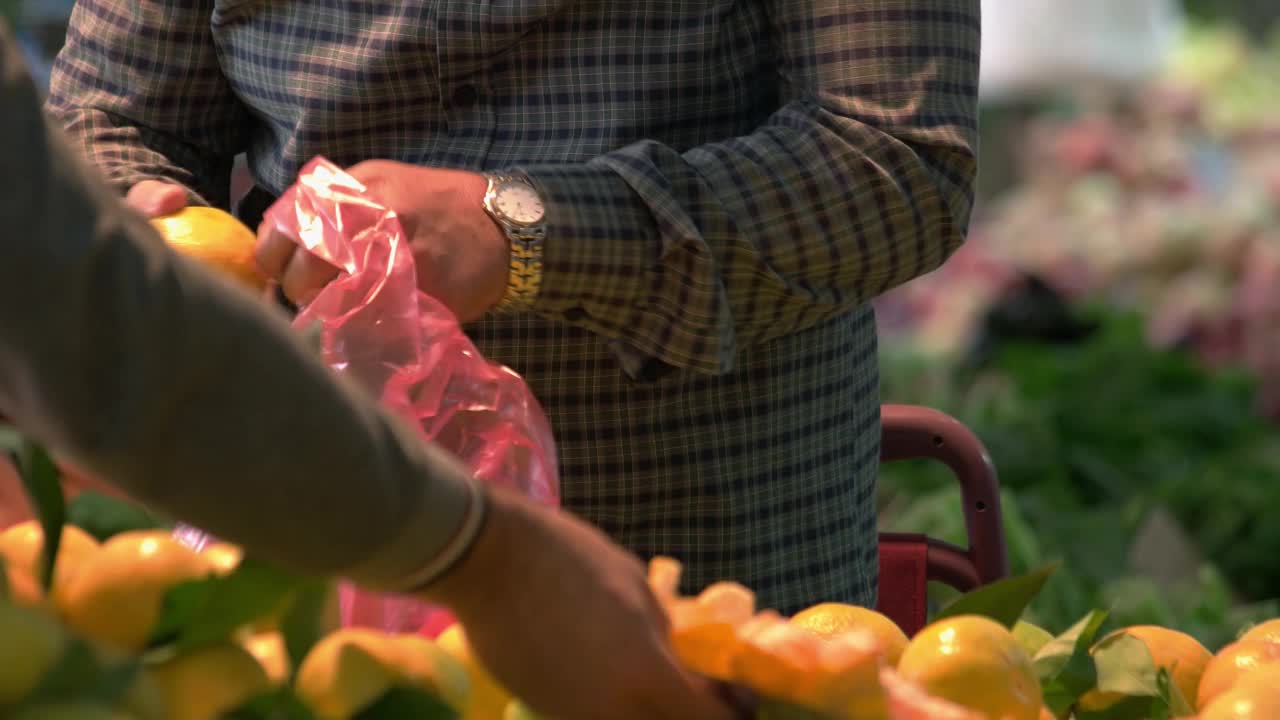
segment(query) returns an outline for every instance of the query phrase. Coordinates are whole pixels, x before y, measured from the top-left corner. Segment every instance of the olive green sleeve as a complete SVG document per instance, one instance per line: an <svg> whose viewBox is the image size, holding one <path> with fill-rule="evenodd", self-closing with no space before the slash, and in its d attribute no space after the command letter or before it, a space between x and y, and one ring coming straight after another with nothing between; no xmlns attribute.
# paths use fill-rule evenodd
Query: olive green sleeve
<svg viewBox="0 0 1280 720"><path fill-rule="evenodd" d="M427 444L380 410L372 397L337 378L298 338L284 319L241 290L172 253L144 219L125 208L47 124L8 30L0 23L0 281L0 413L82 468L109 480L140 501L276 561L310 573L342 575L374 588L405 590L420 584L462 553L477 527L483 497L465 469L443 450Z"/></svg>

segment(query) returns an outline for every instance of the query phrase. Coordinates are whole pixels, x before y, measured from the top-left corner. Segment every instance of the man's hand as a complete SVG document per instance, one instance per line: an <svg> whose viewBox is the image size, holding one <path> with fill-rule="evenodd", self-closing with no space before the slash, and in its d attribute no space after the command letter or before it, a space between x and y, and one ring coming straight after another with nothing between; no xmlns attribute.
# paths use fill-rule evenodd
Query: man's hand
<svg viewBox="0 0 1280 720"><path fill-rule="evenodd" d="M144 180L131 187L126 196L125 203L148 218L153 218L178 212L187 205L187 192L181 185L152 180Z"/></svg>
<svg viewBox="0 0 1280 720"><path fill-rule="evenodd" d="M132 186L126 195L125 204L137 212L150 219L175 213L188 206L188 192L182 185L154 180L144 180ZM275 302L275 287L271 285L263 289L261 297L267 303Z"/></svg>
<svg viewBox="0 0 1280 720"><path fill-rule="evenodd" d="M457 567L430 588L429 599L449 606L467 629L468 640L484 665L510 690L537 711L558 720L636 719L727 720L736 716L714 684L681 668L669 644L667 617L648 586L645 569L638 560L615 546L600 532L566 514L549 511L500 490L492 490L489 517L471 549Z"/></svg>
<svg viewBox="0 0 1280 720"><path fill-rule="evenodd" d="M423 167L391 161L369 161L353 166L347 172L367 186L372 196L397 213L414 253L419 288L448 306L463 323L477 319L501 300L506 288L509 270L509 246L505 235L483 209L482 202L488 182L478 173ZM259 227L257 257L261 272L279 281L287 297L303 306L337 275L337 269L299 247L266 223Z"/></svg>

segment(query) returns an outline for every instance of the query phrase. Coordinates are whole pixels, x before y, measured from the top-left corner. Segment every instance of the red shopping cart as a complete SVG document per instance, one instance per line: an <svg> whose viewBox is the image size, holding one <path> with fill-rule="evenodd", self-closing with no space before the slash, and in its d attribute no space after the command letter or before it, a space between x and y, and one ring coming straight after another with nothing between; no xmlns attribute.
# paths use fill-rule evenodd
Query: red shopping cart
<svg viewBox="0 0 1280 720"><path fill-rule="evenodd" d="M969 546L963 549L921 533L881 533L879 549L880 572L878 610L892 619L910 636L927 624L927 582L938 581L965 592L1006 576L1009 571L1003 530L998 478L986 447L967 427L943 412L923 407L900 405L882 405L881 463L910 459L931 459L947 465L960 483Z"/></svg>

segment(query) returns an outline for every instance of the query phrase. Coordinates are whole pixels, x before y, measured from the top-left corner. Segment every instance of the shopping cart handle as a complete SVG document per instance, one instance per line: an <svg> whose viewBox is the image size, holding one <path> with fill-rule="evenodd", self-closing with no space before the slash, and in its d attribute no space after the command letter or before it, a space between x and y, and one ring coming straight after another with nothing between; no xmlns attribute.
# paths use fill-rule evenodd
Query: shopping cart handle
<svg viewBox="0 0 1280 720"><path fill-rule="evenodd" d="M881 463L907 459L933 459L948 466L960 482L969 546L963 553L972 563L979 581L986 584L1007 576L1009 569L1003 529L998 477L989 453L978 437L955 418L934 409L916 406L887 404L881 406L882 420ZM954 556L960 550L936 548L937 555L946 557L945 564L953 567L960 558ZM948 574L964 574L954 566Z"/></svg>

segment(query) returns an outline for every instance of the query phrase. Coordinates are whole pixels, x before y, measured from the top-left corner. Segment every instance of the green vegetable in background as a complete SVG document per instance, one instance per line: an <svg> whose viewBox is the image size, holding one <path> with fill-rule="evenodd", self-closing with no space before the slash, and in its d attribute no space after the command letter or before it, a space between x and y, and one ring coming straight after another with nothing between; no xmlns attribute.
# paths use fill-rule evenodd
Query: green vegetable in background
<svg viewBox="0 0 1280 720"><path fill-rule="evenodd" d="M1188 355L1149 348L1136 316L1092 311L1099 328L1093 337L1071 344L1009 343L984 366L971 371L945 368L889 351L885 357L882 396L888 401L924 404L949 412L971 427L989 447L1001 478L1011 566L1018 573L1057 559L1064 563L1031 609L1031 617L1050 627L1064 627L1094 607L1110 607L1118 620L1184 627L1211 646L1226 641L1243 618L1261 616L1276 609L1270 598L1280 584L1280 523L1280 433L1255 412L1253 380L1233 370L1207 370ZM963 542L963 518L954 484L945 471L926 463L894 463L882 469L882 523L885 529L929 533L953 542ZM1128 563L1129 545L1141 521L1156 507L1167 507L1211 562L1172 592L1136 575Z"/></svg>

